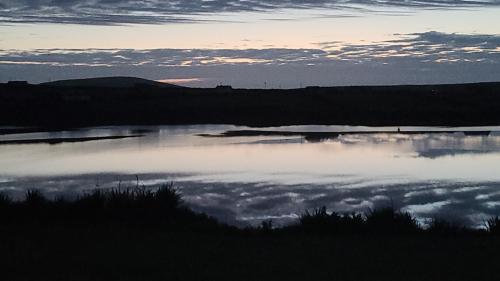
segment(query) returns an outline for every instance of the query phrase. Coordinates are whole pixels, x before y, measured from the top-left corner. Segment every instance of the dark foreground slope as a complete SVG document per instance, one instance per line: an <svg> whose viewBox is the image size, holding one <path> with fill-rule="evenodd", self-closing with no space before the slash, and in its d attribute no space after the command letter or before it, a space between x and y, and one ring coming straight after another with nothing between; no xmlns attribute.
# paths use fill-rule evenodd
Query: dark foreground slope
<svg viewBox="0 0 500 281"><path fill-rule="evenodd" d="M422 230L410 215L387 209L372 212L366 216L329 214L323 209L302 216L296 225L273 230L268 222L259 228L239 229L222 224L204 215L194 213L182 205L178 194L168 186L153 192L143 190L96 192L82 196L74 201L59 199L48 201L37 192L29 192L23 202L13 202L4 196L0 196L0 278L4 280L354 280L499 280L500 238L497 234L498 220L492 220L489 232L462 229L443 222L434 222L429 230Z"/></svg>
<svg viewBox="0 0 500 281"><path fill-rule="evenodd" d="M38 85L0 85L0 125L22 125L60 127L90 125L173 124L236 124L260 126L278 125L311 124L413 125L500 125L500 83L481 83L476 84L417 86L339 87L325 88L313 87L289 90L256 90L221 88L217 89L164 88L151 85L138 85L128 88L96 87L61 87Z"/></svg>
<svg viewBox="0 0 500 281"><path fill-rule="evenodd" d="M45 228L34 231L28 228L17 227L1 230L0 261L2 265L2 280L83 280L87 281L107 280L302 280L350 280L355 281L372 280L413 280L417 281L430 280L448 281L473 280L499 280L500 274L498 267L500 239L492 237L382 237L344 236L338 237L316 236L236 236L202 235L194 233L164 233L156 229L150 230L109 229Z"/></svg>

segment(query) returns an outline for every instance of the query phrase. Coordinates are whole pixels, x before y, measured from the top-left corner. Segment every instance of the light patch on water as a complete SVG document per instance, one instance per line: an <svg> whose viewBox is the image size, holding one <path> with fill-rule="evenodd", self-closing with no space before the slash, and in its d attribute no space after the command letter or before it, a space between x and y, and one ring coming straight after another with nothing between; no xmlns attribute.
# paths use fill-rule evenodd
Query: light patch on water
<svg viewBox="0 0 500 281"><path fill-rule="evenodd" d="M497 192L493 192L486 194L479 194L475 196L475 199L478 200L486 200L491 198L492 197L498 196L500 195L500 191L495 191Z"/></svg>
<svg viewBox="0 0 500 281"><path fill-rule="evenodd" d="M295 220L299 218L299 215L294 213L290 213L292 214L274 215L254 216L244 216L238 217L238 220L245 221L251 221L249 222L259 221L276 220L291 219Z"/></svg>
<svg viewBox="0 0 500 281"><path fill-rule="evenodd" d="M500 206L500 201L488 201L490 202L485 202L484 205L488 208L495 208Z"/></svg>
<svg viewBox="0 0 500 281"><path fill-rule="evenodd" d="M11 191L9 192L16 191L23 191L24 189L20 187L12 186L1 186L0 188L0 192L7 192Z"/></svg>
<svg viewBox="0 0 500 281"><path fill-rule="evenodd" d="M366 212L374 208L374 204L372 201L359 199L355 198L345 198L341 200L339 201L341 202L336 202L334 205L334 209L338 212L351 212L351 211L356 209L360 209Z"/></svg>
<svg viewBox="0 0 500 281"><path fill-rule="evenodd" d="M404 211L415 214L430 213L434 213L439 209L443 207L452 203L452 201L450 200L446 200L444 201L434 202L430 203L415 205L410 205L403 208Z"/></svg>
<svg viewBox="0 0 500 281"><path fill-rule="evenodd" d="M451 191L457 193L463 192L467 192L481 190L485 187L477 186L468 186L466 187L458 188Z"/></svg>
<svg viewBox="0 0 500 281"><path fill-rule="evenodd" d="M6 178L4 178L0 177L0 183L7 183L12 181L12 179Z"/></svg>

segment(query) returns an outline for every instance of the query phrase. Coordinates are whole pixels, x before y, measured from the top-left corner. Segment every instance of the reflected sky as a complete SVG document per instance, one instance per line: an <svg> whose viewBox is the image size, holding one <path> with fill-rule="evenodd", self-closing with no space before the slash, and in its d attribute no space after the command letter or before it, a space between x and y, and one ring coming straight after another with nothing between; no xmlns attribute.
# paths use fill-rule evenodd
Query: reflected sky
<svg viewBox="0 0 500 281"><path fill-rule="evenodd" d="M301 136L243 137L203 137L198 134L219 134L227 130L250 129L246 127L205 125L201 126L122 127L92 128L62 132L1 135L0 140L15 139L106 136L142 133L144 137L127 139L90 141L81 143L0 145L0 189L20 198L27 188L40 188L48 194L65 194L69 196L96 188L135 186L137 174L141 185L156 186L163 182L174 181L182 190L185 200L197 210L205 211L229 222L240 224L253 223L272 218L278 223L290 222L306 209L325 206L338 211L366 211L370 208L391 204L417 214L423 219L439 215L479 222L476 218L496 214L500 209L500 175L498 165L500 161L500 130L496 126L471 129L491 131L489 135L469 136L461 132L472 128L434 128L401 127L402 131L443 130L456 130L456 133L397 134L394 127L375 128L340 126L299 126L271 128L265 130L304 131L383 131L375 134L345 134L318 142L309 142Z"/></svg>

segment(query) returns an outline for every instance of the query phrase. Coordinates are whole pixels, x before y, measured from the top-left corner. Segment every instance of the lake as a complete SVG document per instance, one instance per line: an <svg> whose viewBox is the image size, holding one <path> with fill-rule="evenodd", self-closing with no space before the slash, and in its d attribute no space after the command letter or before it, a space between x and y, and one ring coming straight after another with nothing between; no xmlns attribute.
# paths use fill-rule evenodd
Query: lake
<svg viewBox="0 0 500 281"><path fill-rule="evenodd" d="M448 128L426 127L295 126L264 128L253 128L225 125L196 125L192 126L139 126L97 127L55 132L31 132L0 135L0 191L21 199L26 189L39 189L49 196L72 196L98 188L154 187L167 182L174 182L181 192L186 203L195 210L205 212L227 222L238 225L257 224L264 220L272 219L276 224L285 224L295 220L306 210L326 206L330 211L349 212L366 212L376 207L393 206L412 213L424 222L436 216L479 227L486 218L500 213L500 127ZM322 136L313 139L309 134Z"/></svg>

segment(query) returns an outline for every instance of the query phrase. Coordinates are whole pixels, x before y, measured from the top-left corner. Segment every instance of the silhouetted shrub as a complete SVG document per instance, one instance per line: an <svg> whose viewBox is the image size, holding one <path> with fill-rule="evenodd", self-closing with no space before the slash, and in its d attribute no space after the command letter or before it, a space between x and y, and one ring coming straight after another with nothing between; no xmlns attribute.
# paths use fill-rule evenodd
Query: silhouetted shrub
<svg viewBox="0 0 500 281"><path fill-rule="evenodd" d="M382 234L410 234L420 232L422 230L416 219L408 213L396 211L392 208L385 208L377 210L372 210L364 216L360 214L341 214L334 212L328 213L326 207L321 207L311 212L307 211L299 217L299 222L296 228L307 232L339 234L359 233Z"/></svg>
<svg viewBox="0 0 500 281"><path fill-rule="evenodd" d="M403 212L397 211L391 207L374 210L370 210L366 218L366 224L368 231L373 233L394 234L407 234L416 233L420 231L421 229L416 219L412 215L407 212Z"/></svg>
<svg viewBox="0 0 500 281"><path fill-rule="evenodd" d="M104 225L109 227L118 226L148 227L165 228L170 230L193 231L218 231L234 233L244 233L285 234L289 233L334 234L392 235L426 233L444 235L452 235L464 233L480 233L481 231L467 228L458 224L443 220L435 219L431 221L427 228L423 229L411 214L390 208L384 208L370 211L364 215L357 213L343 214L335 212L329 212L325 206L311 211L305 211L299 218L298 223L282 227L274 227L271 220L265 221L258 227L249 227L243 230L223 224L205 214L199 214L184 206L180 194L171 182L156 189L141 187L123 189L119 188L106 190L98 189L84 194L71 201L61 197L50 200L46 199L40 191L34 190L28 190L23 201L14 201L4 194L0 194L0 224L16 224L20 223L37 225L86 226ZM493 217L485 222L488 233L500 234L500 217Z"/></svg>
<svg viewBox="0 0 500 281"><path fill-rule="evenodd" d="M103 190L97 189L93 191L85 194L80 197L78 197L75 203L78 206L82 208L93 209L103 208L105 206L106 198L105 193Z"/></svg>
<svg viewBox="0 0 500 281"><path fill-rule="evenodd" d="M273 222L271 219L270 220L266 220L262 221L259 230L262 231L264 233L272 233L273 229L274 229Z"/></svg>
<svg viewBox="0 0 500 281"><path fill-rule="evenodd" d="M39 190L31 189L26 192L25 197L24 203L28 206L33 207L40 207L46 204L47 203L47 199L44 196Z"/></svg>
<svg viewBox="0 0 500 281"><path fill-rule="evenodd" d="M10 206L12 202L12 200L7 194L1 193L0 194L0 208Z"/></svg>
<svg viewBox="0 0 500 281"><path fill-rule="evenodd" d="M437 218L433 218L430 223L429 223L427 228L427 232L431 234L450 235L454 235L459 233L468 231L465 226L459 224L459 223Z"/></svg>
<svg viewBox="0 0 500 281"><path fill-rule="evenodd" d="M179 207L182 203L181 195L180 194L174 187L173 183L168 183L170 184L165 184L160 187L154 194L155 199L165 208L167 208L174 209Z"/></svg>
<svg viewBox="0 0 500 281"><path fill-rule="evenodd" d="M10 204L12 201L8 195L4 193L0 193L0 204Z"/></svg>
<svg viewBox="0 0 500 281"><path fill-rule="evenodd" d="M500 218L497 216L491 218L486 221L486 228L489 233L496 235L500 235Z"/></svg>
<svg viewBox="0 0 500 281"><path fill-rule="evenodd" d="M11 201L8 197L1 195L0 200L0 206L8 206L0 212L1 224L12 224L23 223L37 225L51 225L74 226L80 225L91 226L103 225L112 226L154 227L167 228L171 230L190 230L211 231L218 229L232 229L232 227L219 223L214 219L204 214L198 214L183 205L180 194L171 183L159 187L158 189L137 188L121 188L105 190L99 189L84 194L71 201L61 197L51 200L46 199L39 190L28 190L23 201Z"/></svg>
<svg viewBox="0 0 500 281"><path fill-rule="evenodd" d="M336 213L332 212L334 213L328 214L325 206L312 211L312 213L306 210L305 213L300 216L299 221L299 226L303 229L310 232L337 232L340 227L340 216Z"/></svg>

